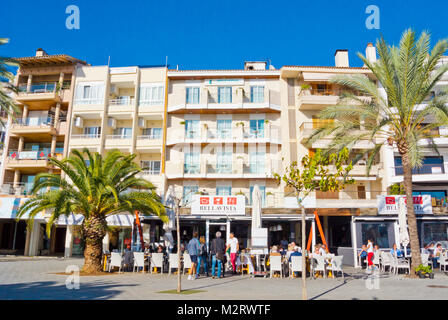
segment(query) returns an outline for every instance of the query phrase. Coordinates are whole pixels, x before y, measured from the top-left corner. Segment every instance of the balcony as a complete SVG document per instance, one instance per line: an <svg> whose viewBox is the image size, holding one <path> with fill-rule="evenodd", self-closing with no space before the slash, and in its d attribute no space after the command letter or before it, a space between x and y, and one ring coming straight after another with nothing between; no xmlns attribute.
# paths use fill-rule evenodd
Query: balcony
<svg viewBox="0 0 448 320"><path fill-rule="evenodd" d="M141 136L137 136L136 147L137 151L160 151L160 150L162 146L162 137L159 135L139 135Z"/></svg>
<svg viewBox="0 0 448 320"><path fill-rule="evenodd" d="M80 98L76 99L76 97L73 102L73 112L76 117L80 115L86 118L101 118L104 111L104 98L90 98L84 99Z"/></svg>
<svg viewBox="0 0 448 320"><path fill-rule="evenodd" d="M85 147L91 149L97 149L100 147L101 143L101 138L100 134L72 134L69 141L71 150L72 149L80 149Z"/></svg>
<svg viewBox="0 0 448 320"><path fill-rule="evenodd" d="M164 100L139 100L138 107L138 116L150 120L158 120L163 119L163 116L165 111Z"/></svg>
<svg viewBox="0 0 448 320"><path fill-rule="evenodd" d="M199 163L186 163L182 160L177 162L171 161L167 162L167 176L169 179L182 178L197 178L212 179L257 178L263 179L270 178L274 178L274 173L279 173L282 169L280 160L272 159L268 159L264 161L254 162L244 162L243 159L238 157L234 162L218 162L215 160L204 160Z"/></svg>
<svg viewBox="0 0 448 320"><path fill-rule="evenodd" d="M16 122L12 124L10 131L11 134L19 135L34 134L49 134L53 135L56 134L56 130L54 126L54 117L43 117L41 118L24 118L16 119Z"/></svg>
<svg viewBox="0 0 448 320"><path fill-rule="evenodd" d="M132 148L133 144L132 137L131 135L106 135L105 146L106 149L118 149L128 151Z"/></svg>
<svg viewBox="0 0 448 320"><path fill-rule="evenodd" d="M48 158L50 157L50 153L48 149L38 150L39 151L31 150L25 150L21 151L15 150L9 150L8 156L6 160L6 167L10 169L31 168L47 168L49 165ZM57 149L55 155L57 159L62 159L63 149Z"/></svg>
<svg viewBox="0 0 448 320"><path fill-rule="evenodd" d="M300 110L320 110L325 107L332 105L336 105L339 99L340 91L336 90L328 89L313 89L309 90L305 90L300 93L299 98L299 106Z"/></svg>
<svg viewBox="0 0 448 320"><path fill-rule="evenodd" d="M280 127L272 125L268 123L264 128L258 129L249 128L245 129L241 122L236 124L235 128L224 129L220 128L219 129L215 126L206 126L203 124L201 129L193 130L186 132L183 127L169 129L167 136L167 145L173 145L179 143L264 143L281 144L281 134Z"/></svg>
<svg viewBox="0 0 448 320"><path fill-rule="evenodd" d="M108 114L114 116L120 117L121 116L125 116L132 117L132 115L135 109L135 99L128 96L121 96L115 99L109 100L109 105Z"/></svg>
<svg viewBox="0 0 448 320"><path fill-rule="evenodd" d="M18 88L19 90L17 95L16 100L20 102L28 105L32 105L39 102L39 106L46 102L47 105L60 101L60 99L57 88L58 84L57 82L43 82L39 83L35 83L30 86L29 91L27 84L20 84Z"/></svg>
<svg viewBox="0 0 448 320"><path fill-rule="evenodd" d="M230 98L221 100L218 94L217 87L201 87L199 96L192 100L196 102L187 101L186 88L169 95L168 102L169 100L168 112L173 113L214 113L218 111L226 111L231 110L238 113L250 113L256 110L261 113L281 112L280 92L265 88L262 96L255 97L251 97L250 88L238 87L232 87L232 93Z"/></svg>

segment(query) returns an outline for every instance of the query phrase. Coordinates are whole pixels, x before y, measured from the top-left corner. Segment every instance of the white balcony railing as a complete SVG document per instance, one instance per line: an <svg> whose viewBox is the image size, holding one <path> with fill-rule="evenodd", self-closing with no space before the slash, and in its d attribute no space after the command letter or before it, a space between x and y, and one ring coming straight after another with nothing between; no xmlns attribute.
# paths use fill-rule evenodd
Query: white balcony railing
<svg viewBox="0 0 448 320"><path fill-rule="evenodd" d="M75 139L96 139L100 138L100 134L74 134L70 136L72 137L70 138Z"/></svg>

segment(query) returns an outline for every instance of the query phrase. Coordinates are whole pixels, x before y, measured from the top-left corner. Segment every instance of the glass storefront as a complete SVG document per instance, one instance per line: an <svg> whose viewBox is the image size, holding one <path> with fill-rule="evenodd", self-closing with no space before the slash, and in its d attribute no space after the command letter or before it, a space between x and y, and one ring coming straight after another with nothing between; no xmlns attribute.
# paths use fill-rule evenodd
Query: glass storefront
<svg viewBox="0 0 448 320"><path fill-rule="evenodd" d="M435 243L443 241L448 241L448 223L440 222L422 222L422 230L423 236L421 240L422 244L422 245L426 245L430 243L431 242L435 242Z"/></svg>
<svg viewBox="0 0 448 320"><path fill-rule="evenodd" d="M357 237L357 247L360 248L363 244L367 244L367 239L372 239L374 244L375 245L379 245L380 248L391 248L395 242L394 222L390 221L374 222L367 221L365 222L356 222L357 228L356 227Z"/></svg>

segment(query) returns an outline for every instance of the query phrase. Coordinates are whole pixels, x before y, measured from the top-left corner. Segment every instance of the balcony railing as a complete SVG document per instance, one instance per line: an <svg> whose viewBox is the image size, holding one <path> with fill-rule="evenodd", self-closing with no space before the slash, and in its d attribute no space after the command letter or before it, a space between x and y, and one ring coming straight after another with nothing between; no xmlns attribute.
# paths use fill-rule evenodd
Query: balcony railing
<svg viewBox="0 0 448 320"><path fill-rule="evenodd" d="M215 163L207 163L206 169L206 173L209 174L229 174L234 173L233 171L233 167L232 162L219 162Z"/></svg>
<svg viewBox="0 0 448 320"><path fill-rule="evenodd" d="M132 139L132 135L106 135L106 138L109 139Z"/></svg>
<svg viewBox="0 0 448 320"><path fill-rule="evenodd" d="M246 174L265 174L266 162L267 161L255 161L251 162L247 163L249 164L244 164L243 169L243 173Z"/></svg>
<svg viewBox="0 0 448 320"><path fill-rule="evenodd" d="M141 173L143 175L160 175L161 170L159 168L158 170L154 169L148 169L146 170L142 170Z"/></svg>
<svg viewBox="0 0 448 320"><path fill-rule="evenodd" d="M57 82L42 82L40 83L36 83L31 85L30 87L30 91L27 91L28 85L26 84L20 84L18 89L20 93L46 93L55 92L57 86Z"/></svg>
<svg viewBox="0 0 448 320"><path fill-rule="evenodd" d="M9 150L8 156L10 159L17 160L43 160L48 159L51 155L49 147L44 149L38 150L24 150L20 151L16 150ZM63 152L63 148L56 148L55 151L55 155L64 153Z"/></svg>
<svg viewBox="0 0 448 320"><path fill-rule="evenodd" d="M101 135L99 134L74 134L70 136L72 137L70 138L75 139L95 139L100 138Z"/></svg>
<svg viewBox="0 0 448 320"><path fill-rule="evenodd" d="M124 106L133 105L135 101L135 99L128 96L123 96L115 99L109 100L109 104L112 105L117 105Z"/></svg>
<svg viewBox="0 0 448 320"><path fill-rule="evenodd" d="M199 174L200 172L200 164L198 163L190 164L192 163L185 163L184 166L184 173L187 174Z"/></svg>
<svg viewBox="0 0 448 320"><path fill-rule="evenodd" d="M140 140L158 140L162 139L162 136L159 134L152 134L150 135L141 135L137 136L137 139Z"/></svg>
<svg viewBox="0 0 448 320"><path fill-rule="evenodd" d="M54 123L54 118L52 117L42 117L38 118L30 117L32 118L27 117L29 118L20 118L16 119L16 123L15 124L19 126L52 126Z"/></svg>

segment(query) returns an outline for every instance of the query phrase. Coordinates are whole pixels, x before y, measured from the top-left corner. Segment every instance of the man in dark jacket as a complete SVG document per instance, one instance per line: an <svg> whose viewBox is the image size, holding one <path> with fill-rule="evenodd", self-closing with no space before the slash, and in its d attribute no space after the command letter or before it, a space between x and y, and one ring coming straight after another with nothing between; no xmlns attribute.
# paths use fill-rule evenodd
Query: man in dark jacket
<svg viewBox="0 0 448 320"><path fill-rule="evenodd" d="M217 232L216 233L216 238L212 241L210 249L210 253L212 258L212 277L214 280L215 276L215 270L216 262L218 265L218 273L217 275L219 279L221 276L221 271L225 257L225 243L223 239L221 239L221 232L219 231Z"/></svg>

